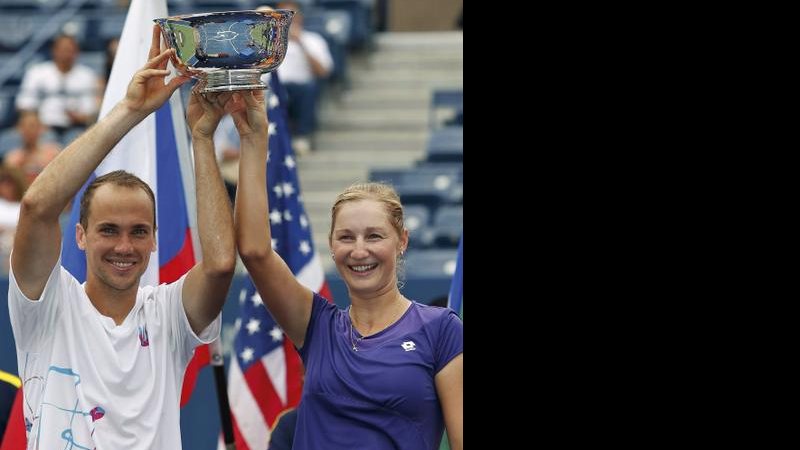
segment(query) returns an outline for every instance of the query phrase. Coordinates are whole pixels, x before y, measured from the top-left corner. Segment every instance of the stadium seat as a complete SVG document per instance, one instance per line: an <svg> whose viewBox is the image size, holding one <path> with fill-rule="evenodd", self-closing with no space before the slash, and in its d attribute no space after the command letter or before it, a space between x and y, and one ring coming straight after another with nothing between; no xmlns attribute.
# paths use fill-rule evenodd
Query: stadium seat
<svg viewBox="0 0 800 450"><path fill-rule="evenodd" d="M455 271L457 255L457 249L411 249L406 252L406 262L405 269L408 277L430 278L447 277L452 277Z"/></svg>
<svg viewBox="0 0 800 450"><path fill-rule="evenodd" d="M0 16L0 30L4 30L0 35L0 50L14 51L18 50L29 41L33 33L37 30L43 28L44 23L50 17L36 12L8 12L4 11Z"/></svg>
<svg viewBox="0 0 800 450"><path fill-rule="evenodd" d="M409 170L404 168L400 169L389 169L382 168L378 169L371 169L369 175L369 179L373 181L386 183L395 186L402 184L405 176L408 171Z"/></svg>
<svg viewBox="0 0 800 450"><path fill-rule="evenodd" d="M442 204L457 204L463 201L463 187L462 174L463 170L460 165L452 164L439 164L427 163L416 167L396 169L371 169L369 180L384 182L392 185L400 196L404 205L421 204L434 211Z"/></svg>
<svg viewBox="0 0 800 450"><path fill-rule="evenodd" d="M372 1L356 0L317 0L316 4L325 9L333 11L342 11L347 13L351 18L351 23L350 32L347 41L347 47L350 49L360 49L368 47L371 44L373 31L372 18Z"/></svg>
<svg viewBox="0 0 800 450"><path fill-rule="evenodd" d="M438 162L458 162L463 161L463 127L457 126L451 126L432 130L427 145L427 153L426 157L427 161Z"/></svg>
<svg viewBox="0 0 800 450"><path fill-rule="evenodd" d="M351 17L345 11L329 10L318 8L306 8L304 20L304 28L318 33L324 37L331 53L334 65L331 73L328 78L329 82L337 83L343 88L349 88L347 44L352 26Z"/></svg>
<svg viewBox="0 0 800 450"><path fill-rule="evenodd" d="M411 204L404 206L404 222L405 226L409 231L409 246L415 248L425 248L431 245L434 236L431 229L430 222L430 210L424 205Z"/></svg>
<svg viewBox="0 0 800 450"><path fill-rule="evenodd" d="M10 90L6 89L1 91L0 92L0 129L11 127L15 125L17 115L14 102L16 93Z"/></svg>
<svg viewBox="0 0 800 450"><path fill-rule="evenodd" d="M33 11L50 9L61 5L67 1L65 0L0 0L0 6L2 6L3 10L18 10Z"/></svg>
<svg viewBox="0 0 800 450"><path fill-rule="evenodd" d="M433 245L440 248L458 248L459 240L463 230L463 206L459 205L443 205L436 213L432 229L433 239Z"/></svg>
<svg viewBox="0 0 800 450"><path fill-rule="evenodd" d="M430 129L435 129L441 127L448 121L454 120L457 121L459 114L463 114L463 89L438 89L433 91L429 113Z"/></svg>

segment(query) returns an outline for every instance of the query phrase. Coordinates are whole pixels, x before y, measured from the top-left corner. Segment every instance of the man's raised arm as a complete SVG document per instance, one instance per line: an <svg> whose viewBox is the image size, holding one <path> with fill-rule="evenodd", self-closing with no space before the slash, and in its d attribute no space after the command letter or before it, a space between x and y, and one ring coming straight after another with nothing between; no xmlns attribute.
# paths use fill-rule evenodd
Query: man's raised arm
<svg viewBox="0 0 800 450"><path fill-rule="evenodd" d="M219 314L223 306L235 270L236 254L233 227L232 207L216 161L213 138L216 129L225 111L225 107L232 97L230 92L218 94L192 93L187 110L187 121L192 133L197 205L198 231L202 254L202 259L188 274L183 286L182 298L187 317L194 332L199 335Z"/></svg>

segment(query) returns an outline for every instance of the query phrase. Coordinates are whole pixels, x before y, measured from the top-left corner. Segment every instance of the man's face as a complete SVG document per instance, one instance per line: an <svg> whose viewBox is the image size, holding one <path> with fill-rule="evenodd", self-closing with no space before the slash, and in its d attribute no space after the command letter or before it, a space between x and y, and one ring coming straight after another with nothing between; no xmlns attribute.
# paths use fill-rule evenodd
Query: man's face
<svg viewBox="0 0 800 450"><path fill-rule="evenodd" d="M74 64L78 57L79 51L78 45L74 40L65 37L61 37L53 44L52 51L52 57L54 62L60 65L62 64L71 68Z"/></svg>
<svg viewBox="0 0 800 450"><path fill-rule="evenodd" d="M156 248L153 205L150 198L145 191L137 187L128 187L106 184L97 188L91 201L87 218L87 230L78 224L76 228L76 238L79 247L86 252L87 264L87 283L100 284L113 291L125 291L137 288L139 281L149 262L150 255Z"/></svg>

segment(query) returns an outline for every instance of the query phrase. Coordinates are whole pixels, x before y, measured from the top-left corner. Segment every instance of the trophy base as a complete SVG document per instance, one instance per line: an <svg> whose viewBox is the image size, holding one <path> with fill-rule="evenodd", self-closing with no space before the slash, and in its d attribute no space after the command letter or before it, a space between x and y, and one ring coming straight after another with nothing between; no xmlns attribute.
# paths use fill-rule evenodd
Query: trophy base
<svg viewBox="0 0 800 450"><path fill-rule="evenodd" d="M268 89L267 85L260 80L262 73L259 69L233 69L229 70L222 70L206 73L205 80L206 85L201 90L202 93L213 92L234 91L243 90Z"/></svg>

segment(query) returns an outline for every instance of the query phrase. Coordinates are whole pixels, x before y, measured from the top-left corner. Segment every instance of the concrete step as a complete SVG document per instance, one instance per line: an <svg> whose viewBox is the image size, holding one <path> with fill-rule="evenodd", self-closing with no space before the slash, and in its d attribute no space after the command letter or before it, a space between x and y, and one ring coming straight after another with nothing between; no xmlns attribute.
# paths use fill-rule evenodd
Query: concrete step
<svg viewBox="0 0 800 450"><path fill-rule="evenodd" d="M416 139L407 138L389 139L382 138L373 140L359 139L326 140L317 139L316 148L320 151L330 152L347 151L373 152L383 154L387 152L413 152L426 148L426 137Z"/></svg>
<svg viewBox="0 0 800 450"><path fill-rule="evenodd" d="M381 71L367 76L363 74L355 75L351 77L351 84L353 88L364 89L382 89L387 88L392 89L409 88L417 86L444 86L459 87L463 85L463 74L459 67L452 69L439 69L427 71L424 77L414 71Z"/></svg>
<svg viewBox="0 0 800 450"><path fill-rule="evenodd" d="M420 115L420 117L410 116L399 116L391 118L384 117L378 114L374 114L367 113L357 117L353 111L350 115L344 116L328 117L320 121L320 131L331 131L335 130L346 131L396 131L403 130L417 132L427 128L429 122L427 115Z"/></svg>
<svg viewBox="0 0 800 450"><path fill-rule="evenodd" d="M463 50L459 47L435 49L427 51L420 51L413 49L398 51L385 51L377 53L363 62L361 67L374 68L380 68L387 64L429 64L432 66L436 66L443 62L463 62Z"/></svg>
<svg viewBox="0 0 800 450"><path fill-rule="evenodd" d="M321 131L316 134L316 139L318 142L331 143L351 143L356 144L364 142L372 142L384 140L399 140L424 141L428 137L430 132L427 128L416 132L398 131L365 130L357 133L353 132L341 132Z"/></svg>
<svg viewBox="0 0 800 450"><path fill-rule="evenodd" d="M312 153L313 157L303 158L299 160L298 166L303 173L312 172L316 170L321 172L337 170L344 170L353 175L358 168L381 167L406 166L415 160L425 155L425 149L414 149L401 151L379 152L367 150L323 151Z"/></svg>
<svg viewBox="0 0 800 450"><path fill-rule="evenodd" d="M417 111L427 108L431 102L432 91L424 87L417 89L412 89L398 90L388 93L380 91L368 90L358 97L348 96L344 96L336 102L331 102L320 107L320 115L329 114L334 115L345 109L353 110L366 109L375 111L379 111L387 108L402 109L413 109Z"/></svg>
<svg viewBox="0 0 800 450"><path fill-rule="evenodd" d="M322 106L321 111L326 111L326 107L336 111L342 108L357 108L366 105L371 108L375 105L383 106L397 102L418 103L429 104L431 96L431 90L426 87L415 88L411 89L407 88L396 88L378 89L365 89L351 90L342 95L336 102L330 102Z"/></svg>
<svg viewBox="0 0 800 450"><path fill-rule="evenodd" d="M451 47L463 48L463 31L445 31L443 32L411 32L377 33L374 37L374 43L378 53L382 53L387 51L405 49L415 49L419 51L432 48L439 49Z"/></svg>
<svg viewBox="0 0 800 450"><path fill-rule="evenodd" d="M382 57L371 61L367 67L370 73L374 72L376 73L395 70L409 70L424 71L448 69L456 69L463 72L463 55L453 54L448 52L434 55L428 55L422 58L418 55L412 54L382 55Z"/></svg>

